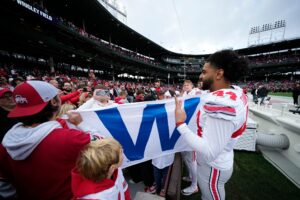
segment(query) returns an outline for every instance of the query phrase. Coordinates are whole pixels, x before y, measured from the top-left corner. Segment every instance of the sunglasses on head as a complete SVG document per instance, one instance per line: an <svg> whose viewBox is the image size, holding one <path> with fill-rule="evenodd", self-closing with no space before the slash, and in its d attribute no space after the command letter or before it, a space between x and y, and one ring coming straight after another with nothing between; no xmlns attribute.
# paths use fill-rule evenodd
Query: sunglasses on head
<svg viewBox="0 0 300 200"><path fill-rule="evenodd" d="M96 93L97 96L110 96L109 90L98 90Z"/></svg>

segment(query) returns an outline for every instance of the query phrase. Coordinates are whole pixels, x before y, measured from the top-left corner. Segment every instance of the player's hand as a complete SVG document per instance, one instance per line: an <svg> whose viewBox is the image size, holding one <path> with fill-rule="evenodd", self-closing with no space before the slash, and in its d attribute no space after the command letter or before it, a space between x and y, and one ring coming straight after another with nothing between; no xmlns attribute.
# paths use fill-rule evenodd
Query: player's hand
<svg viewBox="0 0 300 200"><path fill-rule="evenodd" d="M184 110L182 108L182 100L178 100L177 96L176 98L175 96L175 118L176 124L178 123L185 122L186 118L186 114Z"/></svg>

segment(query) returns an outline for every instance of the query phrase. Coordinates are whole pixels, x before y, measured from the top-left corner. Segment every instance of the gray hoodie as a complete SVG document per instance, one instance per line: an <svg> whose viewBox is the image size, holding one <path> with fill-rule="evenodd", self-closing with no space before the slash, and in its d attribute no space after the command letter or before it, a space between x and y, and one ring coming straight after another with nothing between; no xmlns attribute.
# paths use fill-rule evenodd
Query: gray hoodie
<svg viewBox="0 0 300 200"><path fill-rule="evenodd" d="M55 121L50 121L41 124L35 127L24 127L22 123L18 123L15 125L8 131L3 139L2 144L7 151L11 158L15 160L25 160L33 151L44 138L55 129L58 128L62 128L62 127L59 122Z"/></svg>

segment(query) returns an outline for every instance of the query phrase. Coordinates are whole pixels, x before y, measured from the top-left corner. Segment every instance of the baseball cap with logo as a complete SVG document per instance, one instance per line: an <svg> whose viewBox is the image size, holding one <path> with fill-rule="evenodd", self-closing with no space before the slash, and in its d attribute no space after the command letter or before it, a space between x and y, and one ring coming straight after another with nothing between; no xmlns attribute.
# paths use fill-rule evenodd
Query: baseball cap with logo
<svg viewBox="0 0 300 200"><path fill-rule="evenodd" d="M22 117L34 115L38 113L44 109L50 100L54 98L58 93L58 89L56 88L52 85L46 82L34 80L32 81L27 81L19 85L14 89L13 93L13 97L16 103L16 107L8 114L8 117L13 118L18 117Z"/></svg>
<svg viewBox="0 0 300 200"><path fill-rule="evenodd" d="M9 92L7 93L12 93L12 91L7 88L0 87L0 97L2 97L5 93Z"/></svg>

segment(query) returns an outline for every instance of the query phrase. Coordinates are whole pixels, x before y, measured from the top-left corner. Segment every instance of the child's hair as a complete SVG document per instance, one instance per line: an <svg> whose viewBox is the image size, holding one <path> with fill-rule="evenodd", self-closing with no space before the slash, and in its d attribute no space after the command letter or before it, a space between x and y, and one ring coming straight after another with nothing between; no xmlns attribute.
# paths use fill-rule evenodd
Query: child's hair
<svg viewBox="0 0 300 200"><path fill-rule="evenodd" d="M78 104L79 106L84 104L85 102L91 98L92 98L92 94L84 92L84 93L81 94L79 98Z"/></svg>
<svg viewBox="0 0 300 200"><path fill-rule="evenodd" d="M64 103L61 107L58 113L57 112L56 118L60 118L61 117L69 111L72 110L76 109L76 106L74 104Z"/></svg>
<svg viewBox="0 0 300 200"><path fill-rule="evenodd" d="M80 154L76 164L77 169L79 174L80 174L85 178L92 181L97 182L101 181L107 177L111 165L119 163L121 150L122 148L119 142L112 138L99 139L101 140L92 141L88 144L86 146Z"/></svg>
<svg viewBox="0 0 300 200"><path fill-rule="evenodd" d="M190 80L184 80L184 84L191 84L193 87L193 82Z"/></svg>

